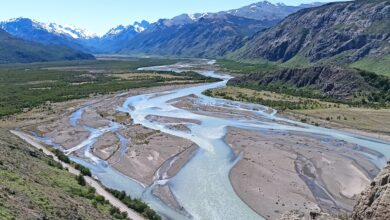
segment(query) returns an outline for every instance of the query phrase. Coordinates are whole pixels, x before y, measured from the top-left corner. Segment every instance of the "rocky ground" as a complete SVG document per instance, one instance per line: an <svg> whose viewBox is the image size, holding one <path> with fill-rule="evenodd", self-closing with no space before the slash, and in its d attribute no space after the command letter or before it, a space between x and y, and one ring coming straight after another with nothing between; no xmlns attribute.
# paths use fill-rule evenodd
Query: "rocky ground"
<svg viewBox="0 0 390 220"><path fill-rule="evenodd" d="M377 219L380 220L390 219L390 161L387 166L383 170L374 180L359 196L352 215L352 219L361 220Z"/></svg>

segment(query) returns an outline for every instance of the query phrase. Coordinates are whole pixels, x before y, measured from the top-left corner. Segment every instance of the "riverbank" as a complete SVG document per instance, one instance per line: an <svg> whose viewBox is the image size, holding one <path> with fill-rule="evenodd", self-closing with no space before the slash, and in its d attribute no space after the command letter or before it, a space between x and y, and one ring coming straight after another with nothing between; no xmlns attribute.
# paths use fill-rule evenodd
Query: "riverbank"
<svg viewBox="0 0 390 220"><path fill-rule="evenodd" d="M125 212L130 219L135 220L144 220L145 218L141 216L136 212L130 209L123 203L112 195L112 194L105 190L103 186L98 182L92 178L87 176L83 176L87 184L95 189L97 194L102 196L112 205L117 208L122 212ZM56 155L41 144L37 139L32 136L19 131L12 130L11 133L17 136L24 141L42 151L48 156L52 157L56 162L61 163L64 168L68 170L72 175L78 176L81 174L80 171L58 159Z"/></svg>
<svg viewBox="0 0 390 220"><path fill-rule="evenodd" d="M228 218L242 216L248 219L258 219L259 215L272 219L292 210L303 210L307 213L321 209L334 214L347 213L351 211L356 194L362 190L379 171L372 161L389 155L381 143L332 130L327 130L282 118L271 108L248 103L242 103L204 97L201 93L209 89L224 86L229 76L224 76L225 81L188 88L184 86L157 87L152 90L141 89L123 93L90 98L77 104L69 105L56 117L45 119L43 113L34 116L38 121L21 127L22 131L46 138L64 148L65 153L75 156L98 175L100 180L124 190L130 194L145 199L160 211L176 218L186 216L197 218L205 218L211 216ZM213 71L204 73L213 75Z"/></svg>
<svg viewBox="0 0 390 220"><path fill-rule="evenodd" d="M365 155L366 149L354 144L313 133L308 132L281 131L270 129L265 129L258 131L229 127L224 141L231 146L236 156L241 158L232 169L229 176L234 189L241 199L260 215L270 219L278 218L284 213L294 210L303 211L307 216L311 212L325 211L334 215L346 215L351 212L357 196L367 186L380 170ZM197 96L187 96L175 101L173 105L200 115L227 118L233 117L242 120L256 120L261 127L261 123L271 123L301 128L301 126L288 121L280 120L268 116L273 113L266 108L254 107L249 103L243 104L239 107L228 108L236 103L228 101L224 104L221 103L215 107L207 102L199 102ZM291 114L287 115L282 113L275 116L315 125L320 126L325 123L311 120L306 121ZM348 132L377 138L374 134L350 128ZM329 122L323 127L340 129L341 127L331 126L333 122ZM265 112L266 116L244 108L254 109ZM388 136L382 136L383 140L387 140ZM310 116L304 115L306 119Z"/></svg>
<svg viewBox="0 0 390 220"><path fill-rule="evenodd" d="M228 86L229 87L208 91L207 94L209 96L231 100L237 100L245 102L261 104L278 109L278 115L292 120L299 121L314 125L321 127L350 131L354 133L358 133L370 136L374 138L380 138L388 141L390 134L390 124L386 122L390 120L390 109L386 108L377 109L375 108L353 107L349 105L309 98L302 97L267 91L260 91L244 88Z"/></svg>
<svg viewBox="0 0 390 220"><path fill-rule="evenodd" d="M62 146L64 150L68 150L80 144L90 136L89 128L101 128L109 126L112 122L120 124L121 128L115 131L110 131L97 138L91 148L92 154L106 162L121 173L133 179L146 187L150 186L158 178L169 178L175 175L190 159L198 147L190 141L153 130L137 124L133 124L133 120L126 114L118 112L117 108L123 104L128 97L144 94L164 92L175 89L188 87L194 85L171 85L158 87L135 89L131 91L60 103L53 104L51 110L37 108L31 111L13 116L2 122L2 126L11 129L17 126L21 131L27 134L50 138L57 146ZM177 202L171 193L156 193L156 196L173 209L186 214ZM73 153L81 158L85 158L84 150L78 150ZM165 168L164 173L159 173L166 162L170 166ZM81 109L77 119L75 111Z"/></svg>
<svg viewBox="0 0 390 220"><path fill-rule="evenodd" d="M126 214L107 202L105 198L98 194L96 190L87 184L83 185L79 182L79 178L67 171L63 165L59 162L54 160L54 157L48 156L44 152L29 144L6 129L0 128L0 219L108 219L128 219Z"/></svg>

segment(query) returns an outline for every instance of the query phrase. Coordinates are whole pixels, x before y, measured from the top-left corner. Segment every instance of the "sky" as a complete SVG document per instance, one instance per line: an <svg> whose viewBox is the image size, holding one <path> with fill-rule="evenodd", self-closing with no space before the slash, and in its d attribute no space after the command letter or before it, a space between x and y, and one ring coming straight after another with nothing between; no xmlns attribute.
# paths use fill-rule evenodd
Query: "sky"
<svg viewBox="0 0 390 220"><path fill-rule="evenodd" d="M97 34L101 35L107 32L111 28L115 27L121 24L126 25L131 24L135 21L146 20L150 22L154 22L161 18L170 18L183 13L214 12L238 8L249 4L258 2L263 0L2 0L0 3L0 21L4 21L13 18L24 17L47 23L51 22L63 25L71 24ZM270 2L275 3L281 2L287 5L298 5L302 3L321 2L328 2L337 0L269 0Z"/></svg>

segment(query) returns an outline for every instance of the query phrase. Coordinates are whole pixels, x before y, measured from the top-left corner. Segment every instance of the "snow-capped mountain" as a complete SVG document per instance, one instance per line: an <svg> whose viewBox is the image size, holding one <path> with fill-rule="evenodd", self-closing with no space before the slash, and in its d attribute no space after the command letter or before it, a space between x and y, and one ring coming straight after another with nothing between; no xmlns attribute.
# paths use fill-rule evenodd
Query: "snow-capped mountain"
<svg viewBox="0 0 390 220"><path fill-rule="evenodd" d="M102 38L102 39L107 38L112 38L119 35L123 34L127 32L138 33L142 32L147 29L150 25L150 23L144 20L140 22L134 22L134 24L133 25L123 26L125 25L120 25L116 27L109 30Z"/></svg>
<svg viewBox="0 0 390 220"><path fill-rule="evenodd" d="M0 28L12 35L25 40L32 41L44 44L64 45L84 52L93 53L115 53L119 51L129 52L134 51L142 53L144 48L148 48L148 51L155 52L155 46L158 45L159 50L166 51L163 42L170 42L169 47L179 47L179 44L183 42L197 48L200 52L202 47L197 47L192 39L197 38L197 42L201 44L208 41L212 33L227 38L220 41L236 45L240 44L252 34L252 31L258 31L273 26L287 16L301 9L318 6L323 3L318 3L306 4L298 6L287 6L281 3L273 4L267 1L263 1L237 9L215 13L206 13L184 14L168 19L161 19L151 25L148 21L135 22L131 25L120 25L111 29L104 35L100 37L85 30L69 25L60 25L53 23L48 24L36 21L26 18L18 18L3 22L0 22ZM219 55L229 50L221 49L210 44L204 45L203 49L207 50L206 46L212 47L216 50L220 49ZM226 39L235 39L235 42L230 42ZM230 46L230 51L235 46ZM195 31L199 35L194 35ZM213 30L219 30L219 33Z"/></svg>
<svg viewBox="0 0 390 220"><path fill-rule="evenodd" d="M49 27L52 28L53 32L67 34L75 39L87 39L96 38L99 37L95 34L84 29L81 29L76 27L72 25L66 25L64 26L51 23L50 25L49 23Z"/></svg>
<svg viewBox="0 0 390 220"><path fill-rule="evenodd" d="M274 4L268 1L264 1L256 3L240 8L227 11L223 11L215 13L204 13L186 14L182 14L169 19L161 19L155 23L160 26L164 26L168 27L175 26L180 26L197 22L201 19L206 19L217 18L228 14L229 15L251 19L263 21L279 21L289 15L302 9L307 8L319 6L324 3L318 3L302 4L298 6L288 6L283 3L278 3Z"/></svg>
<svg viewBox="0 0 390 220"><path fill-rule="evenodd" d="M264 22L252 19L244 18L226 14L222 15L210 14L205 16L194 17L184 14L171 19L161 19L143 32L136 35L129 41L125 41L125 44L122 44L118 51L122 53L163 55L170 56L197 57L220 57L240 47L246 38L257 32L276 24L266 21Z"/></svg>
<svg viewBox="0 0 390 220"><path fill-rule="evenodd" d="M120 25L116 27L111 29L104 35L100 38L98 43L95 45L100 53L110 53L118 51L123 45L127 45L127 44L133 37L149 28L150 24L150 23L144 20L140 22L135 22L131 25L126 26L122 25Z"/></svg>
<svg viewBox="0 0 390 220"><path fill-rule="evenodd" d="M3 22L0 22L0 28L12 35L25 40L41 43L47 45L63 45L79 50L86 52L92 52L88 48L84 46L85 42L90 40L97 39L97 36L85 30L68 25L65 26L52 23L48 24L36 21L26 18L18 18Z"/></svg>
<svg viewBox="0 0 390 220"><path fill-rule="evenodd" d="M278 3L274 4L268 1L263 1L261 2L255 3L241 8L232 10L219 12L218 14L229 14L237 16L242 17L259 20L280 20L291 14L296 12L301 9L315 7L325 4L316 2L308 4L302 4L298 6L288 6L282 3Z"/></svg>
<svg viewBox="0 0 390 220"><path fill-rule="evenodd" d="M78 28L74 26L70 25L60 25L53 23L44 23L36 21L31 19L25 18L15 18L17 19L12 19L4 22L0 22L0 27L10 33L14 35L20 35L22 31L30 30L45 31L57 35L70 38L77 39L87 39L96 38L97 35L87 31L88 30Z"/></svg>

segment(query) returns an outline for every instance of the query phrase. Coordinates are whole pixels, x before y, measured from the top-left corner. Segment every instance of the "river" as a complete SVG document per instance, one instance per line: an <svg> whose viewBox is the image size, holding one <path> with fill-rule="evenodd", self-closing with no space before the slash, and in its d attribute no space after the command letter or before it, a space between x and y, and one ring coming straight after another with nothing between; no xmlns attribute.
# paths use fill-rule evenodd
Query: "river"
<svg viewBox="0 0 390 220"><path fill-rule="evenodd" d="M278 117L275 111L265 106L231 101L208 97L202 94L205 90L224 87L231 76L213 71L213 62L204 60L202 64L202 69L196 71L203 75L218 78L222 81L178 89L158 94L148 94L130 97L126 101L122 106L118 106L118 111L127 112L132 118L136 124L140 124L146 127L190 140L200 147L192 158L173 178L156 180L152 186L144 186L140 183L118 172L106 163L90 153L90 148L95 142L98 137L107 132L115 132L122 126L114 122L109 126L104 128L88 128L91 134L89 138L75 147L64 151L69 154L79 149L85 149L85 154L89 159L82 159L72 156L71 159L90 168L92 172L105 186L125 191L133 197L140 197L154 209L167 218L176 219L186 219L190 216L185 216L174 211L154 196L151 191L155 186L168 184L176 199L190 215L194 219L264 219L246 205L236 194L229 180L229 172L239 159L234 154L230 146L223 141L228 127L234 127L253 130L260 132L268 129L286 131L303 132L321 137L331 138L359 145L370 150L371 154L361 152L378 167L382 167L390 157L390 148L388 143L370 138L337 130L322 128ZM198 103L210 106L217 106L229 109L245 111L255 113L269 120L261 121L242 118L234 118L218 117L214 115L200 114L175 107L173 100L192 95L198 96ZM187 123L190 132L170 128L167 123L152 121L146 118L151 115L156 116L189 119L202 123ZM177 65L141 68L142 70L171 71L181 72L185 70L194 70L197 65L185 64ZM71 118L71 124L76 125L84 108L75 111ZM126 147L126 138L119 138L122 142L122 152ZM211 70L206 70L208 65Z"/></svg>

